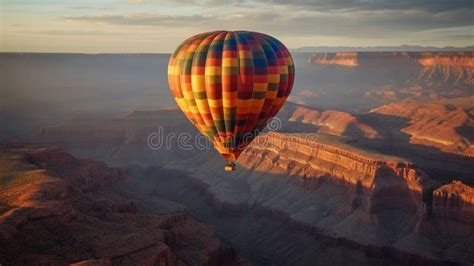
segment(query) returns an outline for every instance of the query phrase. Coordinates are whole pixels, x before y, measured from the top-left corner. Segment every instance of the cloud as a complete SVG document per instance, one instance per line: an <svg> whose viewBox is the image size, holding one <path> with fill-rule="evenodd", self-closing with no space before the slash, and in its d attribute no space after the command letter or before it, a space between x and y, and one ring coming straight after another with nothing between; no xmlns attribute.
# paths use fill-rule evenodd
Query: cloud
<svg viewBox="0 0 474 266"><path fill-rule="evenodd" d="M84 11L93 10L97 10L101 11L106 10L111 10L111 8L109 7L100 7L84 6L72 6L70 7L69 8L69 9L76 10L86 10Z"/></svg>
<svg viewBox="0 0 474 266"><path fill-rule="evenodd" d="M74 21L96 23L102 23L116 25L131 25L150 26L159 25L177 27L185 26L191 23L199 23L207 19L206 17L200 15L182 16L171 16L158 14L146 13L127 13L129 14L111 15L103 15L81 16L64 16L60 18L70 21Z"/></svg>
<svg viewBox="0 0 474 266"><path fill-rule="evenodd" d="M408 0L325 0L245 0L236 1L234 0L208 0L203 2L205 3L215 5L226 5L248 3L260 3L270 5L283 5L319 11L324 11L328 12L359 10L359 11L378 10L421 10L431 12L441 12L460 9L473 9L474 5L472 0L414 0L416 1Z"/></svg>
<svg viewBox="0 0 474 266"><path fill-rule="evenodd" d="M410 10L423 11L431 13L436 13L464 9L473 11L474 7L474 2L471 0L385 0L198 0L125 0L131 4L155 3L160 4L187 4L195 6L215 7L230 6L252 6L257 8L259 5L274 6L283 6L295 8L302 10L309 10L323 12L340 12L363 11L376 11L381 10L390 11L406 11Z"/></svg>
<svg viewBox="0 0 474 266"><path fill-rule="evenodd" d="M154 3L160 4L164 3L168 3L187 4L196 4L198 3L194 0L126 0L127 3L137 5L137 4Z"/></svg>
<svg viewBox="0 0 474 266"><path fill-rule="evenodd" d="M70 36L95 36L99 35L110 34L110 32L108 32L100 30L44 30L40 31L31 31L31 34L46 35L51 35Z"/></svg>
<svg viewBox="0 0 474 266"><path fill-rule="evenodd" d="M127 0L127 3L132 4L142 4L146 2L146 0Z"/></svg>
<svg viewBox="0 0 474 266"><path fill-rule="evenodd" d="M116 26L122 30L135 31L134 27L161 32L166 32L174 36L181 36L193 33L224 29L231 30L238 29L265 32L279 37L291 42L318 40L330 40L327 42L336 42L340 40L346 43L355 42L359 43L379 41L384 44L397 43L417 43L417 40L434 40L441 44L447 44L451 40L460 40L466 43L473 39L472 35L474 26L473 15L473 10L464 8L462 4L457 6L448 4L443 5L434 0L433 4L424 6L405 2L395 4L387 1L339 1L328 1L322 0L314 2L300 0L287 3L279 0L229 1L224 0L212 6L209 1L200 3L204 6L189 8L185 6L172 6L173 13L168 14L164 9L158 9L156 13L148 12L134 12L118 14L110 14L65 16L61 19L75 22L88 23L92 25L101 24ZM357 2L362 5L349 5Z"/></svg>
<svg viewBox="0 0 474 266"><path fill-rule="evenodd" d="M291 47L318 45L338 46L346 45L372 46L376 45L419 44L425 41L438 46L454 45L459 46L472 45L474 38L474 0L284 0L120 0L121 4L112 0L99 3L88 1L74 4L57 1L47 4L8 1L4 7L5 11L3 33L9 44L25 47L36 47L41 40L41 46L52 50L63 44L63 51L68 48L83 49L76 43L91 43L89 49L106 50L113 46L116 52L122 49L137 51L141 49L148 51L170 51L187 36L200 32L223 29L232 30L238 29L265 32L279 38Z"/></svg>
<svg viewBox="0 0 474 266"><path fill-rule="evenodd" d="M193 28L197 31L220 29L244 29L266 31L278 34L291 35L312 35L335 36L362 38L388 38L400 36L406 33L456 27L470 26L474 24L470 11L462 9L447 11L433 14L427 11L419 10L396 11L392 10L363 10L333 13L310 11L303 11L281 7L273 7L245 11L239 10L232 12L210 12L206 15L174 15L174 16L150 13L134 13L107 15L83 16L67 16L62 18L71 21L98 23L127 26L165 26L171 28L179 28L184 27Z"/></svg>

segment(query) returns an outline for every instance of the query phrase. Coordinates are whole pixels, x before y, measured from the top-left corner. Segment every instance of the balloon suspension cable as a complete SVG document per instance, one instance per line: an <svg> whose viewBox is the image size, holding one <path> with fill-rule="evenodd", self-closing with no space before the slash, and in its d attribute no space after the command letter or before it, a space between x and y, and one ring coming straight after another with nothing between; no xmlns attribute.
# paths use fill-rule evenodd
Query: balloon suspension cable
<svg viewBox="0 0 474 266"><path fill-rule="evenodd" d="M232 161L228 161L225 166L224 168L226 172L227 171L230 172L235 170L235 163Z"/></svg>

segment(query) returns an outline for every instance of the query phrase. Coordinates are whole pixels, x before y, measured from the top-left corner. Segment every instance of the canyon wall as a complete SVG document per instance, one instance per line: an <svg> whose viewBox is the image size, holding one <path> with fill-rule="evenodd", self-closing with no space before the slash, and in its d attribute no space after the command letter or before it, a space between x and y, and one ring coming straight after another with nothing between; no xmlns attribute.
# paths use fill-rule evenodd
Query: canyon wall
<svg viewBox="0 0 474 266"><path fill-rule="evenodd" d="M211 149L186 151L173 147L154 150L147 145L147 136L161 125L166 125L165 132L186 132L187 121L175 112L138 112L107 122L92 122L81 124L71 124L46 130L37 136L40 143L47 143L69 148L86 156L97 155L99 159L124 167L157 167L156 174L169 169L187 171L175 176L168 174L159 180L164 181L186 175L202 184L206 194L212 195L214 203L234 215L250 207L262 210L262 216L266 213L276 213L291 225L311 231L320 231L365 247L372 246L382 249L387 246L405 252L412 253L436 260L469 261L468 243L472 239L451 237L447 246L434 232L438 230L447 235L464 234L473 227L466 219L454 219L450 217L465 216L465 207L460 215L452 207L449 215L437 215L439 209L444 208L443 201L432 206L433 192L440 185L421 170L424 166L413 164L411 160L379 154L370 149L366 150L353 146L353 139L322 134L294 134L270 133L259 136L245 151L239 159L236 172L229 173L222 170L224 163L221 157ZM398 130L400 125L391 120L386 121L386 116L378 115L384 122L363 117L360 121L373 128L383 137L387 136L383 129ZM309 112L301 111L290 112L284 116L290 118L294 115L292 123L306 122L320 125L321 111ZM438 224L464 224L453 233L454 226L448 225L441 229ZM353 123L357 121L348 116L342 116L344 122ZM81 133L86 128L94 135L89 138ZM438 167L444 167L444 161L436 159ZM115 209L133 210L125 205ZM443 250L447 255L439 255L435 250ZM419 239L429 238L428 245ZM105 127L115 130L101 130ZM167 192L167 186L160 191ZM177 193L184 193L177 188Z"/></svg>
<svg viewBox="0 0 474 266"><path fill-rule="evenodd" d="M453 181L453 183L444 185L440 187L433 192L433 214L437 216L467 223L474 224L474 188L466 185L459 181Z"/></svg>
<svg viewBox="0 0 474 266"><path fill-rule="evenodd" d="M474 84L474 52L424 52L420 53L414 52L384 52L376 53L351 52L347 53L327 53L315 54L311 55L308 63L318 65L334 65L352 68L360 67L363 68L370 68L389 69L398 73L401 69L412 68L414 72L415 76L410 76L408 71L405 75L409 82L414 82L414 84L424 84L430 86L434 84L438 84L465 85L469 86Z"/></svg>
<svg viewBox="0 0 474 266"><path fill-rule="evenodd" d="M409 144L421 144L428 147L435 147L447 153L457 154L469 158L473 156L474 148L472 136L473 123L471 112L474 96L469 97L428 101L406 101L385 105L371 110L366 116L366 120L370 124L382 131L391 126L398 130L409 135Z"/></svg>
<svg viewBox="0 0 474 266"><path fill-rule="evenodd" d="M315 126L319 132L333 135L342 136L360 137L373 139L378 137L378 132L371 126L358 120L355 116L348 113L335 110L320 111L316 109L291 103L287 103L282 111L277 116L290 122L283 129L289 132L310 132L313 130L301 127L302 124ZM296 127L298 131L295 130Z"/></svg>
<svg viewBox="0 0 474 266"><path fill-rule="evenodd" d="M410 53L418 62L420 64L424 66L442 65L449 66L462 66L467 67L474 68L474 52L441 52L437 53L431 52L425 52L417 54Z"/></svg>
<svg viewBox="0 0 474 266"><path fill-rule="evenodd" d="M336 141L320 139L317 134L290 134L268 133L256 138L254 142L246 149L239 159L239 163L244 167L252 170L290 176L299 181L304 185L316 180L316 187L322 182L329 182L344 185L354 207L360 207L368 213L374 213L380 210L388 209L413 207L417 209L422 216L430 215L431 211L437 217L469 224L473 224L474 218L474 188L454 180L452 184L443 185L432 179L422 170L418 168L410 162L399 158L366 152Z"/></svg>
<svg viewBox="0 0 474 266"><path fill-rule="evenodd" d="M469 249L474 240L469 233L473 228L468 219L453 219L452 217L462 215L466 217L472 205L465 205L461 213L453 208L449 217L436 214L439 209L448 206L443 202L438 202L432 192L442 185L433 180L422 170L408 160L388 156L349 146L338 138L315 134L284 134L271 132L257 137L242 154L238 160L237 168L233 173L224 172L222 161L217 155L206 154L205 158L188 160L173 164L167 164L165 168L182 170L184 164L190 179L202 184L201 189L205 195L211 198L212 204L230 214L245 212L249 208L266 216L277 217L293 227L306 232L327 235L368 248L389 250L393 249L397 254L412 253L438 261L466 262L472 259Z"/></svg>
<svg viewBox="0 0 474 266"><path fill-rule="evenodd" d="M420 169L402 159L364 152L336 142L319 141L317 134L290 134L269 133L257 138L243 153L239 161L244 167L256 170L268 170L268 165L273 165L269 173L286 174L304 180L319 179L347 185L346 187L352 190L354 200L354 204L360 204L356 201L361 201L367 212L373 212L380 209L420 205L423 197L430 193L437 183L432 180Z"/></svg>
<svg viewBox="0 0 474 266"><path fill-rule="evenodd" d="M355 67L359 65L358 58L358 53L354 52L347 52L345 53L327 53L315 54L310 57L309 62L310 63L314 64L333 65L339 65L349 67Z"/></svg>
<svg viewBox="0 0 474 266"><path fill-rule="evenodd" d="M236 265L244 263L233 250L222 243L216 238L212 227L201 223L190 217L181 210L170 211L170 207L155 213L145 212L136 200L125 197L113 188L116 183L126 182L129 178L119 169L107 168L104 164L87 160L79 160L68 154L55 149L8 149L0 150L0 263L7 265L30 265L34 264L55 265L66 265L72 263L79 265ZM172 203L164 201L158 204L163 207ZM149 205L160 200L156 198ZM86 181L94 178L97 181Z"/></svg>
<svg viewBox="0 0 474 266"><path fill-rule="evenodd" d="M418 65L418 63L410 57L409 53L405 52L379 52L375 53L369 52L351 52L347 53L343 52L341 53L323 53L310 55L309 63L317 65L319 64L324 65L336 65L345 67L358 69L361 68L388 68L392 69L398 67L398 69L401 65L410 66Z"/></svg>
<svg viewBox="0 0 474 266"><path fill-rule="evenodd" d="M423 67L418 76L417 81L434 83L435 82L456 85L463 84L471 86L474 85L474 52L448 52L444 53L421 53L414 56L415 60Z"/></svg>
<svg viewBox="0 0 474 266"><path fill-rule="evenodd" d="M463 67L474 68L474 52L379 52L375 53L371 52L341 52L337 53L316 53L311 55L308 63L326 65L337 65L349 67L354 67L374 64L375 62L382 63L398 63L411 61L422 66L433 66L437 65Z"/></svg>

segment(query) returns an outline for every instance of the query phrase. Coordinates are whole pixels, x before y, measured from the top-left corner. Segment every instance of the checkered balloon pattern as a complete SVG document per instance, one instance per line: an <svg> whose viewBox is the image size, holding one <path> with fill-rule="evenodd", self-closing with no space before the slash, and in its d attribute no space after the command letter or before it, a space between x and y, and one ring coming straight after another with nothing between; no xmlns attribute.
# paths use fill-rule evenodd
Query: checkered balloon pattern
<svg viewBox="0 0 474 266"><path fill-rule="evenodd" d="M228 161L236 160L247 145L263 130L270 119L275 116L287 99L292 89L295 74L293 60L287 48L279 41L272 37L261 33L244 31L216 31L194 35L183 42L175 51L170 58L168 68L168 80L171 91L177 103L186 116L199 131L210 139L217 151Z"/></svg>

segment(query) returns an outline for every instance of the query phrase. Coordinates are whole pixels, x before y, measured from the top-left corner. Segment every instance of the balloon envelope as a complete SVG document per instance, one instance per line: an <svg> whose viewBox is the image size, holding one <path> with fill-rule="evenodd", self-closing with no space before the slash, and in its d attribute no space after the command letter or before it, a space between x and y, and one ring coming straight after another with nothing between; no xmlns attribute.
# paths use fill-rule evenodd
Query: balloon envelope
<svg viewBox="0 0 474 266"><path fill-rule="evenodd" d="M272 37L261 33L244 31L216 31L194 35L185 40L175 51L170 58L168 68L168 80L171 91L179 107L200 132L209 138L218 152L228 161L236 160L248 144L263 130L270 119L275 116L287 99L291 91L294 80L294 66L292 58L286 47L279 41Z"/></svg>

